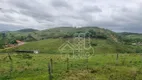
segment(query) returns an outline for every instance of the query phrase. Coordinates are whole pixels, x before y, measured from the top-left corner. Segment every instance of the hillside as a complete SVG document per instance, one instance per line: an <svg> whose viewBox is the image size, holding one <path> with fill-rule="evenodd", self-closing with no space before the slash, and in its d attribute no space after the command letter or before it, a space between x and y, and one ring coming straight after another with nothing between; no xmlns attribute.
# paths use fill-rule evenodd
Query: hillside
<svg viewBox="0 0 142 80"><path fill-rule="evenodd" d="M141 45L142 41L142 34L138 33L132 33L124 32L122 33L118 33L118 35L120 35L125 43L126 44L130 45L134 44Z"/></svg>
<svg viewBox="0 0 142 80"><path fill-rule="evenodd" d="M50 39L37 41L29 42L24 45L14 48L8 49L4 49L0 51L1 52L15 52L17 50L39 50L41 54L42 53L56 54L60 53L59 51L59 47L67 41L70 41L72 44L73 39L71 38L67 38L69 39L60 38L62 39ZM135 46L131 46L125 45L119 43L113 42L109 40L97 39L91 39L91 43L90 43L94 50L95 55L96 54L100 53L98 54L107 53L136 53L136 49L137 50ZM142 49L141 47L137 48L141 50Z"/></svg>
<svg viewBox="0 0 142 80"><path fill-rule="evenodd" d="M118 34L128 39L142 39L142 34L140 33L134 33L122 32L124 33L120 33Z"/></svg>
<svg viewBox="0 0 142 80"><path fill-rule="evenodd" d="M141 63L142 65L141 58L141 54L135 54L138 53L142 53L142 46L140 45L135 45L126 44L126 39L131 41L131 39L126 37L133 34L121 34L113 32L109 30L98 28L93 28L91 27L87 28L55 28L41 31L27 32L17 32L19 31L2 33L0 39L4 42L0 42L4 45L8 44L7 42L15 39L16 40L22 37L21 40L25 41L23 45L14 44L18 46L13 47L9 47L2 49L0 49L0 80L7 80L11 79L16 80L51 80L47 78L50 77L48 73L50 73L49 68L51 65L53 79L58 80L75 80L73 79L80 80L93 80L95 75L95 79L102 80L129 80L133 79L134 80L138 79L140 80L142 79L141 74L142 76ZM40 54L31 54L28 52L21 52L21 55L18 51L32 51L34 50L38 50ZM91 53L91 55L85 55L82 53L89 54ZM76 37L78 36L79 33L81 37ZM85 31L86 35L83 34ZM21 43L22 41L17 40ZM63 50L63 53L60 52ZM137 34L134 36L138 36ZM12 71L8 70L12 69ZM86 41L85 43L83 42ZM9 53L8 55L6 54ZM130 54L125 54L128 53Z"/></svg>
<svg viewBox="0 0 142 80"><path fill-rule="evenodd" d="M32 29L24 29L16 31L8 32L6 32L0 33L0 40L3 40L0 42L4 42L0 45L5 44L13 44L15 40L19 40L28 42L32 41L36 41L41 40L52 38L70 38L75 37L73 36L77 33L89 33L89 34L91 38L106 39L110 39L116 41L116 42L119 41L120 38L119 37L116 33L106 29L95 27L85 27L81 28L65 27L62 27L58 28L54 28L45 30L39 31Z"/></svg>
<svg viewBox="0 0 142 80"><path fill-rule="evenodd" d="M116 33L112 31L106 29L95 27L84 27L80 28L66 27L58 27L60 28L55 28L39 31L35 31L31 29L31 31L27 30L23 31L23 30L16 31L3 33L0 33L1 47L2 49L4 45L9 44L15 44L15 40L19 40L27 42L26 43L25 45L12 49L6 50L9 51L22 50L40 50L40 52L45 53L60 53L57 51L60 46L65 42L69 40L71 40L77 35L75 34L82 33L86 33L86 37L90 37L91 39L91 44L97 53L134 53L138 53L142 52L142 47L140 46L136 46L130 45L137 39L139 38L133 38L137 36L139 37L141 36L141 34L123 33ZM5 48L2 52L6 52ZM134 37L131 36L135 35L134 36ZM142 40L140 38L138 39ZM133 39L135 40L132 40Z"/></svg>
<svg viewBox="0 0 142 80"><path fill-rule="evenodd" d="M19 32L32 32L37 31L39 30L33 29L28 28L30 29L26 29L16 30Z"/></svg>

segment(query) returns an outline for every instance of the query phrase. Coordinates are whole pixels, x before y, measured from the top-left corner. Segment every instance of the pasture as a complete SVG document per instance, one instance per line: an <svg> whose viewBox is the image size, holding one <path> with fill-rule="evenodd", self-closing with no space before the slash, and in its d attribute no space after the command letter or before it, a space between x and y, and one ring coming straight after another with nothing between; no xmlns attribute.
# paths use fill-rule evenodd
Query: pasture
<svg viewBox="0 0 142 80"><path fill-rule="evenodd" d="M0 54L0 80L49 80L48 64L51 58L53 61L53 65L52 80L142 80L142 58L141 54L118 54L120 55L114 54L98 54L94 55L86 61L86 59L77 59L79 58L74 59L70 59L67 61L66 55L63 59L60 54L15 54L17 53L10 54L12 59L12 63L10 60L7 54L6 53L4 54Z"/></svg>

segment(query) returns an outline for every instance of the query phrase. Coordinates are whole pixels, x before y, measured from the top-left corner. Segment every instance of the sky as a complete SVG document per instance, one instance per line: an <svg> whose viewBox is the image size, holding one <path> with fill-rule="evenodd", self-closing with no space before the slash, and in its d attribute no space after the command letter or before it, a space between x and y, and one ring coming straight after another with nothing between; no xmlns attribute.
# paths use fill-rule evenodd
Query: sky
<svg viewBox="0 0 142 80"><path fill-rule="evenodd" d="M68 27L74 26L72 27L81 26L97 26L103 28L109 29L118 32L137 32L142 33L142 0L0 0L0 31L9 30L13 30L25 28L32 28L41 30L55 27L59 27L66 26L64 27L70 26Z"/></svg>

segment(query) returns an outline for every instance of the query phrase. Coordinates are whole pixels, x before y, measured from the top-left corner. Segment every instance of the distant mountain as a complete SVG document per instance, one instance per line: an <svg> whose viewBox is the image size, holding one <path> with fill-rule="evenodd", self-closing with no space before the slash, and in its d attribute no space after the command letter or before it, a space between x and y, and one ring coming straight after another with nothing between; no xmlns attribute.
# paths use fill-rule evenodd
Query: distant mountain
<svg viewBox="0 0 142 80"><path fill-rule="evenodd" d="M12 27L12 25L0 24L0 32L5 31L3 32L8 31L15 31L20 29L24 29L24 27L16 26L13 25Z"/></svg>
<svg viewBox="0 0 142 80"><path fill-rule="evenodd" d="M32 32L37 31L39 30L29 28L27 29L16 30L19 32Z"/></svg>
<svg viewBox="0 0 142 80"><path fill-rule="evenodd" d="M126 35L142 35L142 33L138 33L126 32L122 32L117 34Z"/></svg>
<svg viewBox="0 0 142 80"><path fill-rule="evenodd" d="M119 35L126 39L142 39L142 34L140 33L134 33L128 32L124 32L122 33L118 33Z"/></svg>
<svg viewBox="0 0 142 80"><path fill-rule="evenodd" d="M116 33L110 30L102 28L96 27L83 27L79 28L71 27L59 27L57 28L53 28L40 31L35 29L23 29L16 31L10 31L2 33L0 33L0 40L7 41L4 43L12 43L16 40L19 40L28 42L32 41L36 41L53 38L71 38L75 37L78 33L86 33L87 38L88 37L104 40L109 40L115 42L122 42L120 41L125 40L126 42L126 38L124 37L129 37L130 35L129 36L127 32L127 36L126 33Z"/></svg>

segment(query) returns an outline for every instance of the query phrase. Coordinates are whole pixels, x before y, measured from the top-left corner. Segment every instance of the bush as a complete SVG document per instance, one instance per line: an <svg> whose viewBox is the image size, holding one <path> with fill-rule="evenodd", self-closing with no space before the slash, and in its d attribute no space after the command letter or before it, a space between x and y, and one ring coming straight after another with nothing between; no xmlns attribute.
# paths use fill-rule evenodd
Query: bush
<svg viewBox="0 0 142 80"><path fill-rule="evenodd" d="M91 46L97 46L97 43L91 42Z"/></svg>
<svg viewBox="0 0 142 80"><path fill-rule="evenodd" d="M32 56L29 54L22 53L24 54L20 54L16 55L17 58L30 59L32 59Z"/></svg>
<svg viewBox="0 0 142 80"><path fill-rule="evenodd" d="M28 54L23 54L23 59L32 59L32 56Z"/></svg>

